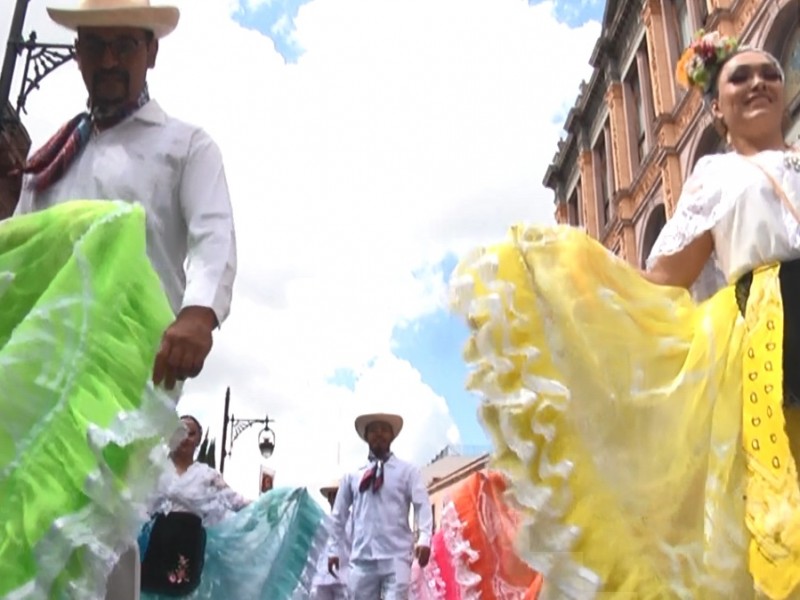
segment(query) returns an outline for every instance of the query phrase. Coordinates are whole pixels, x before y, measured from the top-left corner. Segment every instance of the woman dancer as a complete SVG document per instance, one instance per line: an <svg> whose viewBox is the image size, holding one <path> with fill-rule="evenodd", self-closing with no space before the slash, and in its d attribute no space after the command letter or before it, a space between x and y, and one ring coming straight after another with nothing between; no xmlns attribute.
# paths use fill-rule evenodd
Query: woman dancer
<svg viewBox="0 0 800 600"><path fill-rule="evenodd" d="M485 395L483 418L496 443L495 465L509 475L515 496L528 518L519 542L529 563L544 575L545 585L558 598L592 598L607 594L619 598L780 599L797 597L800 580L800 495L796 464L800 440L798 346L800 338L800 154L783 142L784 75L776 59L763 51L739 47L734 39L711 34L698 38L679 64L679 77L686 84L700 90L733 151L701 159L686 182L676 212L660 236L644 276L575 229L564 227L513 228L509 240L478 253L461 264L454 283L456 305L475 330L465 356L477 365L469 386ZM687 290L717 267L728 284L699 306L693 302Z"/></svg>
<svg viewBox="0 0 800 600"><path fill-rule="evenodd" d="M252 504L232 490L217 471L194 459L202 438L202 428L195 417L185 416L181 419L188 434L171 455L175 467L162 477L151 508L152 519L140 537L143 600L179 597L212 600L235 598L254 600L280 600L309 597L317 559L327 538L324 513L305 489L269 491Z"/></svg>

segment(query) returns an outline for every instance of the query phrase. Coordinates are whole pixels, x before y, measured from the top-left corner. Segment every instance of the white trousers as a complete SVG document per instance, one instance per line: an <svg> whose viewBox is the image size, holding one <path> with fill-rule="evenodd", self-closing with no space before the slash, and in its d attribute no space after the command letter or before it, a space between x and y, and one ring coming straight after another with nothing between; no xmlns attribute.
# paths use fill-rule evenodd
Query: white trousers
<svg viewBox="0 0 800 600"><path fill-rule="evenodd" d="M128 549L125 553L121 555L120 559L114 568L107 582L106 600L139 600L140 596L140 561L138 544Z"/></svg>
<svg viewBox="0 0 800 600"><path fill-rule="evenodd" d="M346 587L342 585L330 585L328 586L318 586L312 594L312 600L348 600L349 598L348 591Z"/></svg>
<svg viewBox="0 0 800 600"><path fill-rule="evenodd" d="M409 600L411 573L411 563L407 560L397 559L393 560L365 561L351 562L348 584L352 600Z"/></svg>

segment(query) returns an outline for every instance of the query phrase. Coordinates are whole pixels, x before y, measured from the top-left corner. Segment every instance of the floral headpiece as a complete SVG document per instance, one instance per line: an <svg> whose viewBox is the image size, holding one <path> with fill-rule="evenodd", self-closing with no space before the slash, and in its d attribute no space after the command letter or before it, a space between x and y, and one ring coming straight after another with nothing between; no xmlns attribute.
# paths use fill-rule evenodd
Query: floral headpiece
<svg viewBox="0 0 800 600"><path fill-rule="evenodd" d="M680 85L685 88L698 87L704 94L708 93L717 77L719 70L726 60L740 49L738 40L730 36L722 36L718 31L707 33L700 29L695 40L685 51L678 62L676 69L676 77Z"/></svg>

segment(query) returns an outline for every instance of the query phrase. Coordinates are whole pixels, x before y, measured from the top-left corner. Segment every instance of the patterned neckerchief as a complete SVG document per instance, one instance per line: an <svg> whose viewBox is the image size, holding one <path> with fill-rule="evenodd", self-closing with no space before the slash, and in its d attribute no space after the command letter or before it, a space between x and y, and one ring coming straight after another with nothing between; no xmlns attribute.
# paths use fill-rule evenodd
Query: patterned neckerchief
<svg viewBox="0 0 800 600"><path fill-rule="evenodd" d="M359 491L362 493L371 488L374 493L378 492L382 487L384 480L384 469L385 463L389 461L393 455L391 452L380 458L370 451L369 460L371 464L370 468L364 473L359 486Z"/></svg>
<svg viewBox="0 0 800 600"><path fill-rule="evenodd" d="M61 178L87 144L93 129L100 131L113 127L137 111L151 99L146 84L136 100L111 110L94 107L88 112L82 112L74 117L57 131L30 159L21 172L33 175L31 185L37 193L48 188Z"/></svg>

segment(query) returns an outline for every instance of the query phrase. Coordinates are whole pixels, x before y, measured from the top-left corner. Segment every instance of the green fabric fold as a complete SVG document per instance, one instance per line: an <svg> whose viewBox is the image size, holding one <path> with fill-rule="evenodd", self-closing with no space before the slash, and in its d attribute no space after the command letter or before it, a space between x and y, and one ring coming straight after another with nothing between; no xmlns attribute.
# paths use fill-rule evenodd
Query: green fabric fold
<svg viewBox="0 0 800 600"><path fill-rule="evenodd" d="M105 578L122 550L134 539L145 516L144 504L166 460L164 442L179 426L173 403L150 383L153 362L163 331L174 318L159 280L146 255L144 209L123 202L75 201L0 223L0 499L0 599L20 594L27 598L101 598Z"/></svg>

